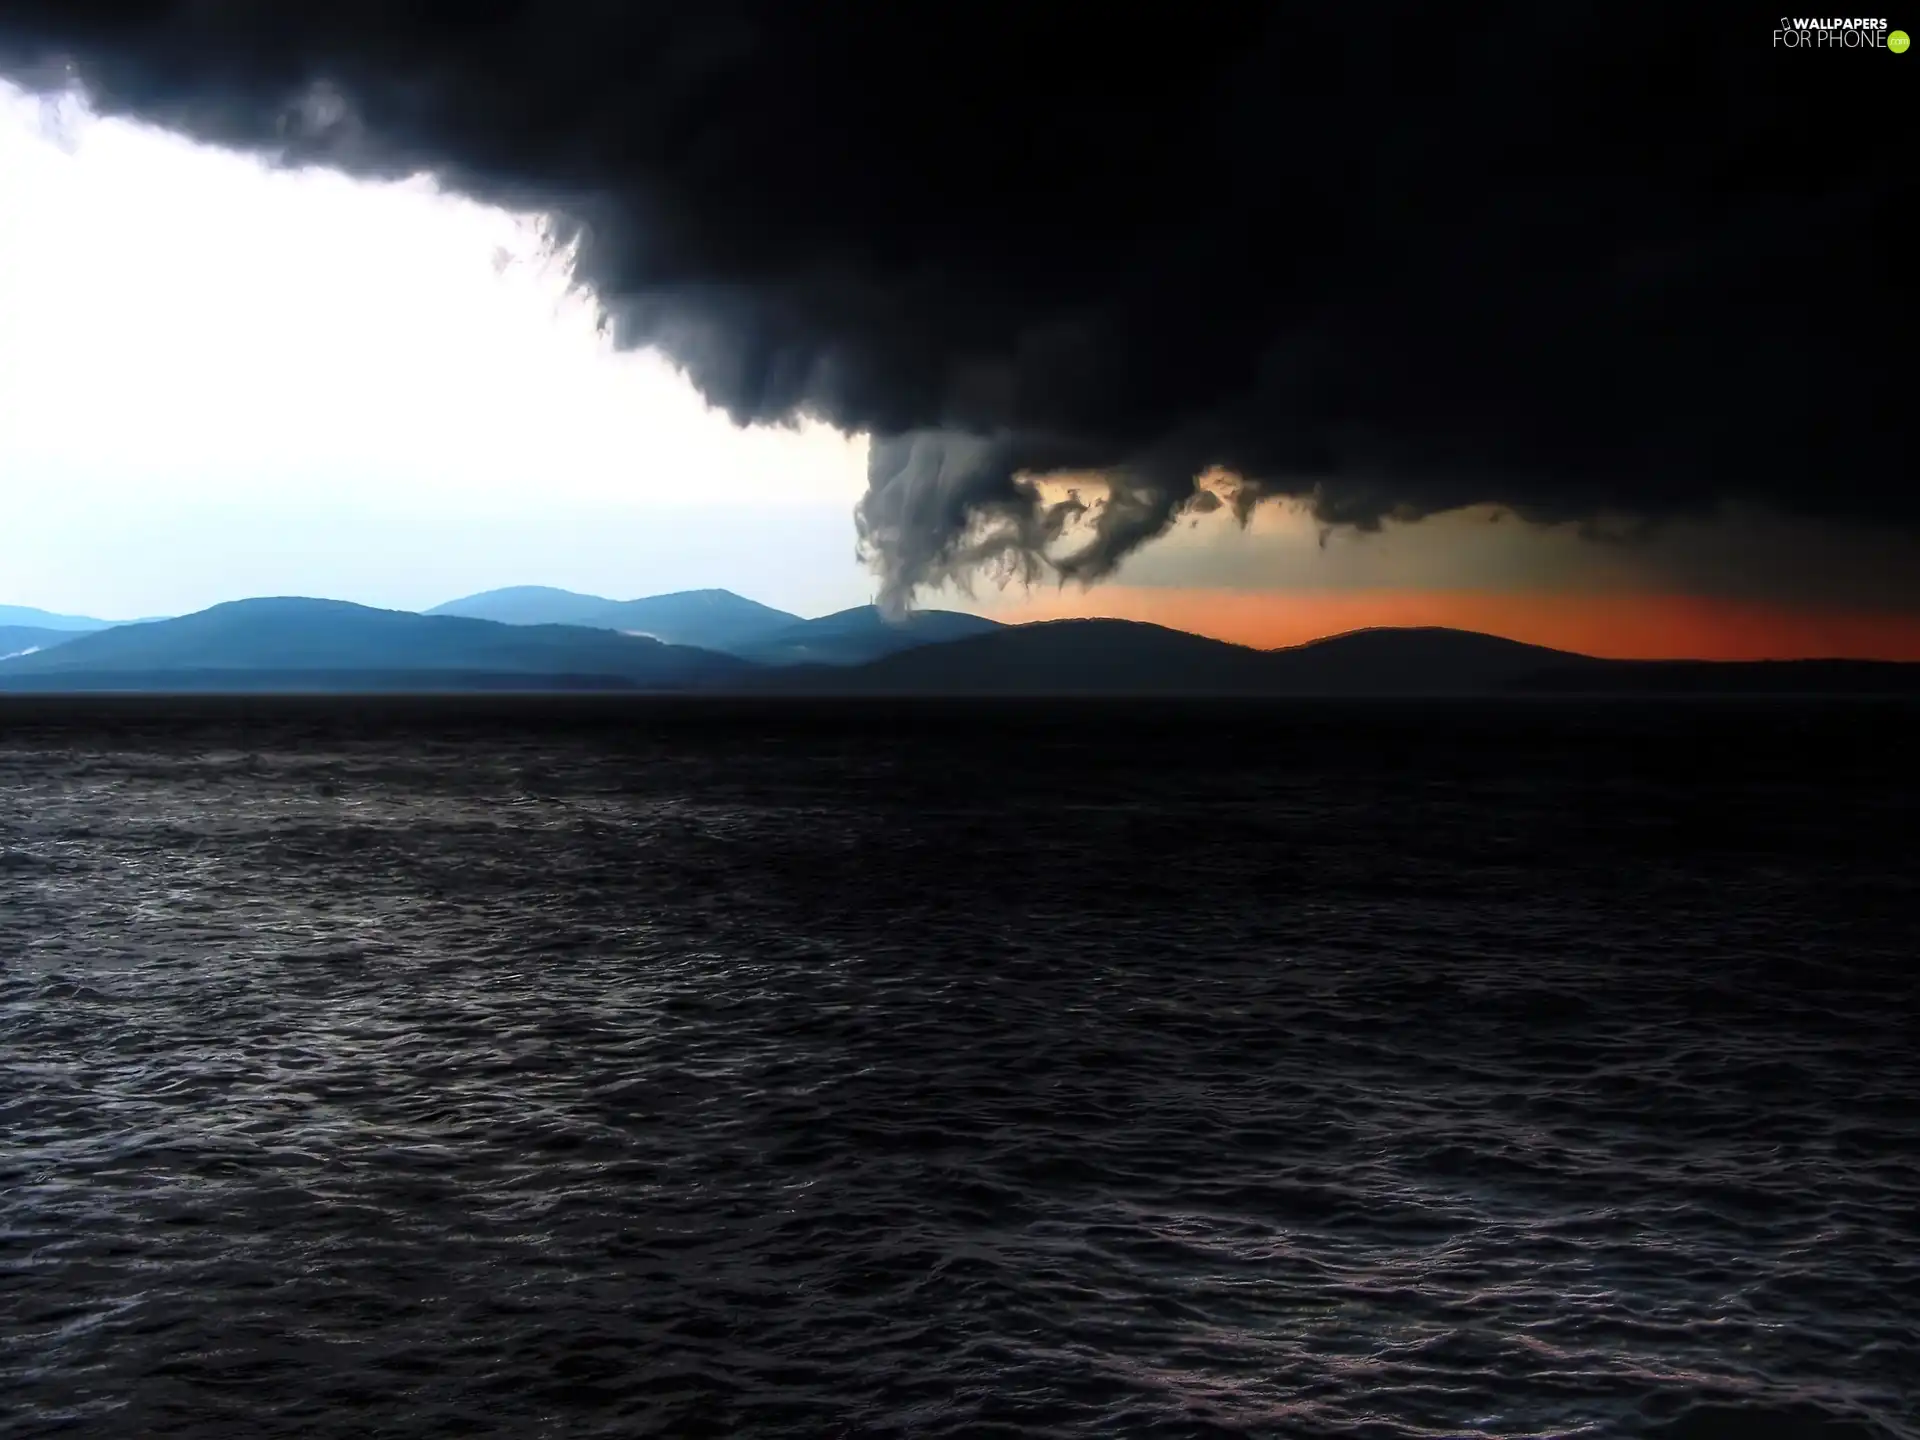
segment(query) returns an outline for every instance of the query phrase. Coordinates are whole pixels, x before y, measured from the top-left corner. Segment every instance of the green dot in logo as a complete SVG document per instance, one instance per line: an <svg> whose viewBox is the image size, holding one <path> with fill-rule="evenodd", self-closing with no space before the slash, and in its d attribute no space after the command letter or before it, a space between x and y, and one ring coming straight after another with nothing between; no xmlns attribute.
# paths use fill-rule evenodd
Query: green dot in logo
<svg viewBox="0 0 1920 1440"><path fill-rule="evenodd" d="M1886 45L1889 50L1895 53L1904 53L1909 47L1910 42L1908 34L1901 30L1892 30L1887 37Z"/></svg>

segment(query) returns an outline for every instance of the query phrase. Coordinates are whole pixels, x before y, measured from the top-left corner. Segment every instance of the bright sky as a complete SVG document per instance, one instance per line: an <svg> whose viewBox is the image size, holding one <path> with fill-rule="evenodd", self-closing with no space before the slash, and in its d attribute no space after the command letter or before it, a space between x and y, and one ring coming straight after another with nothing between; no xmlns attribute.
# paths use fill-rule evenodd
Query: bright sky
<svg viewBox="0 0 1920 1440"><path fill-rule="evenodd" d="M714 584L808 614L865 602L872 583L853 557L852 505L864 486L864 445L826 429L741 431L706 405L661 359L612 353L555 266L544 263L531 222L413 185L369 186L326 172L282 172L166 134L44 103L0 84L0 602L115 617L184 611L252 593L306 593L411 609L493 586L537 582L623 597Z"/></svg>

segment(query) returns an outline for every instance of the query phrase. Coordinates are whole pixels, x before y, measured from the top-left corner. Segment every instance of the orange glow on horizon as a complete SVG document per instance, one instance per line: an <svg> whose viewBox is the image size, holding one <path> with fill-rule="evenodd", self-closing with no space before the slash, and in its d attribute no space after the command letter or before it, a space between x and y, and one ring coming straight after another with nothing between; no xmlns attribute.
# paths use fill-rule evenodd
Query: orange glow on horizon
<svg viewBox="0 0 1920 1440"><path fill-rule="evenodd" d="M1145 621L1264 649L1292 645L1352 630L1378 626L1445 626L1505 636L1512 639L1608 658L1745 660L1833 657L1920 661L1920 615L1787 608L1756 602L1682 595L1441 591L1336 591L1260 592L1111 585L997 597L984 608L996 619L1018 621L1101 616Z"/></svg>

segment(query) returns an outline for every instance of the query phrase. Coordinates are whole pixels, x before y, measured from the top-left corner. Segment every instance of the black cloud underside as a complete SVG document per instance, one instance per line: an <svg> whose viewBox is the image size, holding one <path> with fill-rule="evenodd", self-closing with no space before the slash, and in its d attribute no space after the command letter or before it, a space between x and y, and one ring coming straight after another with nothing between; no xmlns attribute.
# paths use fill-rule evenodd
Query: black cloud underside
<svg viewBox="0 0 1920 1440"><path fill-rule="evenodd" d="M1217 465L1245 477L1240 501L1299 495L1328 523L1358 525L1488 501L1536 518L1701 513L1728 499L1912 531L1920 517L1905 402L1913 379L1914 59L1880 50L1774 50L1773 19L1649 5L1024 7L581 0L125 0L0 0L0 70L43 89L79 80L102 112L138 116L202 139L382 177L426 172L479 199L556 212L621 341L660 345L739 421L811 415L876 435L861 536L896 595L950 572L1069 551L1063 572L1093 578L1195 501L1195 475ZM1047 506L1027 476L1097 470L1112 477L1104 504Z"/></svg>

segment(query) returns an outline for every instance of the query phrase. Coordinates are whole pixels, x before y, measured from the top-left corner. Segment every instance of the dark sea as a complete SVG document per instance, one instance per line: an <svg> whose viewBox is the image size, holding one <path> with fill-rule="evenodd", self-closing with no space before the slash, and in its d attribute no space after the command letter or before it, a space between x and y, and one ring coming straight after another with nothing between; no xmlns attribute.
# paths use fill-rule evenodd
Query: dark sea
<svg viewBox="0 0 1920 1440"><path fill-rule="evenodd" d="M1681 1440L1920 1436L1920 706L1839 701L944 705L473 699L0 703L0 1432L8 1436L937 1436L1664 1437Z"/></svg>

